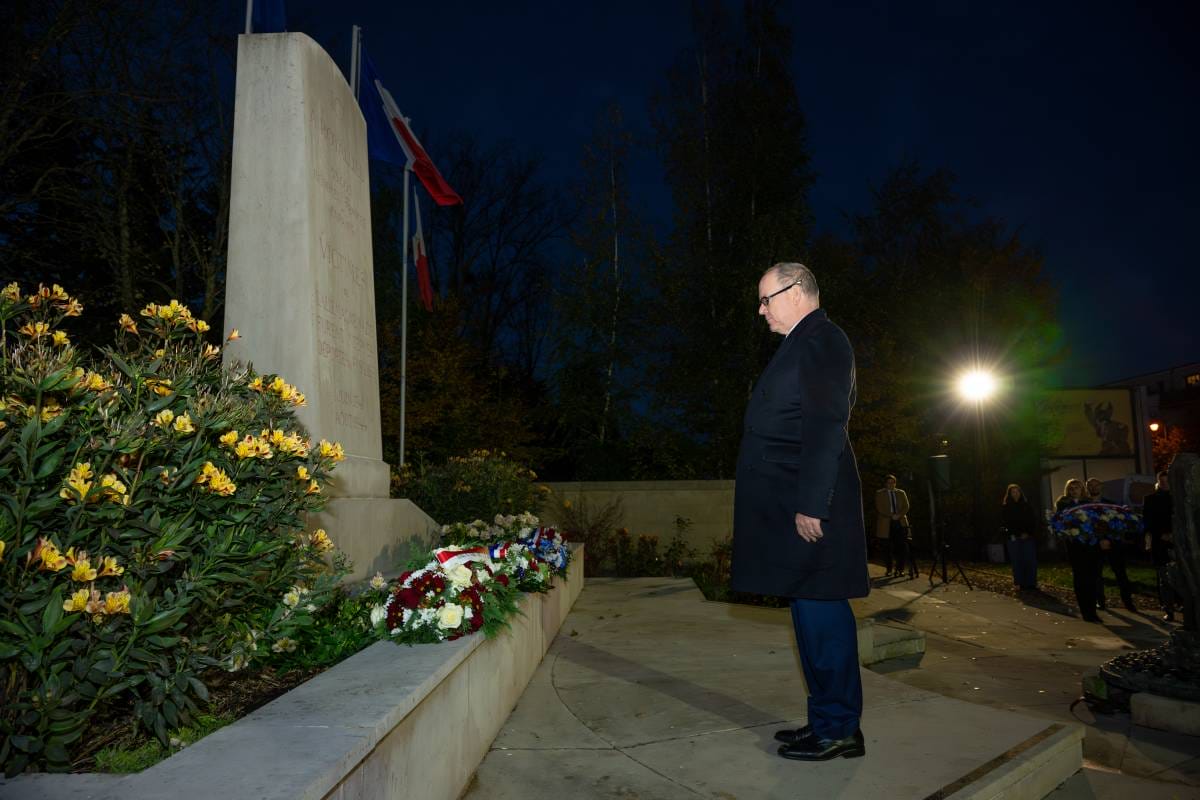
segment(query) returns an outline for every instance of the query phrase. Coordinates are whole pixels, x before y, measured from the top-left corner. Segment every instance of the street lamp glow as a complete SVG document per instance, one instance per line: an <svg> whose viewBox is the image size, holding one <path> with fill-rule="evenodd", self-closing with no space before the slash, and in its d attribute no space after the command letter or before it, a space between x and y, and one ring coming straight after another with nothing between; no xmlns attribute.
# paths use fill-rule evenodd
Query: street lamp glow
<svg viewBox="0 0 1200 800"><path fill-rule="evenodd" d="M1150 431L1155 433L1159 431L1161 426L1159 422L1151 422L1148 427Z"/></svg>
<svg viewBox="0 0 1200 800"><path fill-rule="evenodd" d="M969 401L981 403L989 399L996 392L997 384L995 376L987 370L976 369L965 373L959 378L957 386L960 396Z"/></svg>

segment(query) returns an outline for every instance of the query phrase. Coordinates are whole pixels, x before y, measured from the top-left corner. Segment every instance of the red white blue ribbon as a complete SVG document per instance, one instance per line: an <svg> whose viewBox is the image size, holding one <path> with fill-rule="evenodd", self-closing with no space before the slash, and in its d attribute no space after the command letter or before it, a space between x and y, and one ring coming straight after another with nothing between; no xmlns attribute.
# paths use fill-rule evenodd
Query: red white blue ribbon
<svg viewBox="0 0 1200 800"><path fill-rule="evenodd" d="M456 548L443 548L434 551L434 555L445 571L470 562L483 562L490 570L492 566L491 559L488 548L482 547L475 547L466 549Z"/></svg>

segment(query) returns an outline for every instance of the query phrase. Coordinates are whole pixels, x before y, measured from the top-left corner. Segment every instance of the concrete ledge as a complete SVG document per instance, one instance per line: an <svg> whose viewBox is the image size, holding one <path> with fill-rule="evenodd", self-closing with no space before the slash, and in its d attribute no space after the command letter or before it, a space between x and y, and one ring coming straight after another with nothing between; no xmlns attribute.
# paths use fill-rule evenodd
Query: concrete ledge
<svg viewBox="0 0 1200 800"><path fill-rule="evenodd" d="M892 623L879 624L872 617L857 618L858 648L860 665L867 666L891 659L921 654L925 653L925 635L922 631Z"/></svg>
<svg viewBox="0 0 1200 800"><path fill-rule="evenodd" d="M380 641L244 718L141 773L125 776L79 775L33 775L0 782L0 794L7 800L159 800L176 797L191 800L232 800L251 797L266 800L436 800L453 800L462 792L529 681L580 592L584 583L582 545L576 545L568 576L545 595L526 595L509 631L489 641L479 634L446 643L408 647Z"/></svg>
<svg viewBox="0 0 1200 800"><path fill-rule="evenodd" d="M969 774L939 795L947 800L1040 800L1079 771L1082 761L1083 726L1054 724Z"/></svg>
<svg viewBox="0 0 1200 800"><path fill-rule="evenodd" d="M1130 706L1132 721L1137 725L1150 728L1193 736L1200 736L1200 703L1161 696L1146 692L1138 692L1131 695Z"/></svg>

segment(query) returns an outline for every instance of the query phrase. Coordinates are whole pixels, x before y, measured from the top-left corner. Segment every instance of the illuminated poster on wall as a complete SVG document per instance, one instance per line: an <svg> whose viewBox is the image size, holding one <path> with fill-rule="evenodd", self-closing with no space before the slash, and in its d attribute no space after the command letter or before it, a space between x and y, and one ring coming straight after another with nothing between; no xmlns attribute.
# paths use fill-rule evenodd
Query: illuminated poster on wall
<svg viewBox="0 0 1200 800"><path fill-rule="evenodd" d="M1066 457L1128 457L1134 455L1136 446L1131 394L1128 389L1075 389L1050 392L1047 401L1047 420L1051 433L1051 444L1047 455Z"/></svg>

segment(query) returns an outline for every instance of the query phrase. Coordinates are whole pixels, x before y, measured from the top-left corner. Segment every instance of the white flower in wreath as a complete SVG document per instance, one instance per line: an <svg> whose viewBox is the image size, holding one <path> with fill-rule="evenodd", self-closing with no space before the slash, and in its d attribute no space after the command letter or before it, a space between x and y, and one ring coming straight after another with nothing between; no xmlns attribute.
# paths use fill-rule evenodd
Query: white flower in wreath
<svg viewBox="0 0 1200 800"><path fill-rule="evenodd" d="M464 608L456 604L447 604L438 609L438 624L440 628L450 630L458 628L462 623L464 616Z"/></svg>
<svg viewBox="0 0 1200 800"><path fill-rule="evenodd" d="M373 628L385 619L387 615L387 608L383 605L375 605L370 612L370 622Z"/></svg>
<svg viewBox="0 0 1200 800"><path fill-rule="evenodd" d="M401 621L402 625L407 625L411 619L413 615L413 611L410 609L404 609L402 613L402 619Z"/></svg>
<svg viewBox="0 0 1200 800"><path fill-rule="evenodd" d="M462 589L471 585L474 575L471 569L465 565L459 564L447 572L447 577L455 589Z"/></svg>
<svg viewBox="0 0 1200 800"><path fill-rule="evenodd" d="M468 620L472 619L474 614L472 607L465 607L464 614L464 619Z"/></svg>
<svg viewBox="0 0 1200 800"><path fill-rule="evenodd" d="M379 590L383 589L386 585L386 579L383 577L381 572L377 572L372 578L369 585L374 589Z"/></svg>

